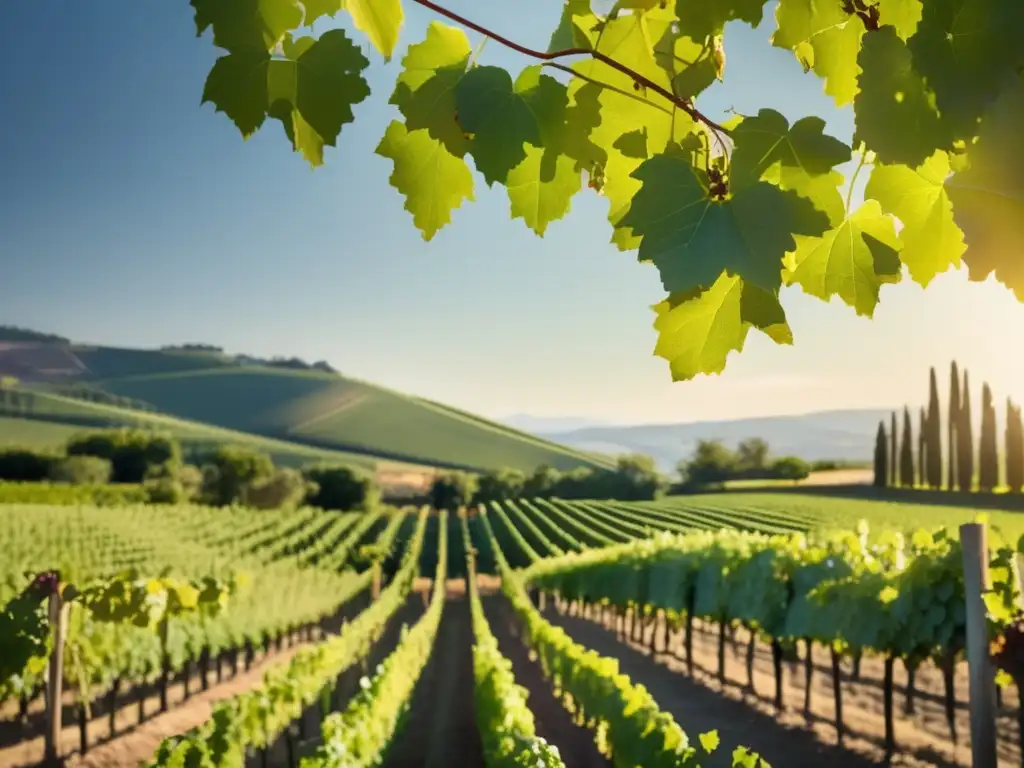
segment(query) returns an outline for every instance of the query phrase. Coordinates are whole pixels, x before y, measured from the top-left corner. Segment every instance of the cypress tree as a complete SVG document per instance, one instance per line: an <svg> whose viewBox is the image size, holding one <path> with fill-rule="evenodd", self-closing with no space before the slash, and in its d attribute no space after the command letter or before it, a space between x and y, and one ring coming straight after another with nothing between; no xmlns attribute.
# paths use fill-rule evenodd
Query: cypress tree
<svg viewBox="0 0 1024 768"><path fill-rule="evenodd" d="M930 479L928 475L928 461L930 457L930 447L929 443L930 433L930 425L924 407L921 406L919 415L918 448L917 470L918 484L921 487L930 487Z"/></svg>
<svg viewBox="0 0 1024 768"><path fill-rule="evenodd" d="M942 438L941 415L935 367L931 367L930 372L930 383L929 402L927 414L927 436L926 440L927 448L927 471L922 470L922 474L926 474L928 486L936 490L940 489L942 484Z"/></svg>
<svg viewBox="0 0 1024 768"><path fill-rule="evenodd" d="M898 470L898 444L897 437L898 433L897 428L897 417L894 410L891 415L891 420L889 436L890 437L889 458L890 471L889 475L891 488L900 486Z"/></svg>
<svg viewBox="0 0 1024 768"><path fill-rule="evenodd" d="M983 383L982 394L980 436L979 434L979 460L978 464L979 484L979 490L986 492L992 492L998 484L999 476L995 410L991 390L987 383Z"/></svg>
<svg viewBox="0 0 1024 768"><path fill-rule="evenodd" d="M888 442L885 430L884 419L879 424L876 437L874 456L874 486L884 488L888 486L888 474L889 470L888 453Z"/></svg>
<svg viewBox="0 0 1024 768"><path fill-rule="evenodd" d="M1011 492L1019 493L1024 485L1024 426L1021 422L1021 412L1008 397L1005 431L1005 447L1004 451L1006 468L1005 481Z"/></svg>
<svg viewBox="0 0 1024 768"><path fill-rule="evenodd" d="M913 487L914 483L914 475L913 438L911 420L909 409L905 406L904 411L902 444L900 448L899 474L900 484L906 487Z"/></svg>
<svg viewBox="0 0 1024 768"><path fill-rule="evenodd" d="M948 416L948 475L947 490L953 491L957 484L958 479L957 468L957 454L958 446L957 427L960 417L961 401L959 389L959 376L957 364L954 360L951 365L950 388L950 398Z"/></svg>
<svg viewBox="0 0 1024 768"><path fill-rule="evenodd" d="M968 372L964 370L963 384L960 390L961 405L957 427L957 448L958 490L962 492L969 492L973 490L974 482L974 453L972 421Z"/></svg>

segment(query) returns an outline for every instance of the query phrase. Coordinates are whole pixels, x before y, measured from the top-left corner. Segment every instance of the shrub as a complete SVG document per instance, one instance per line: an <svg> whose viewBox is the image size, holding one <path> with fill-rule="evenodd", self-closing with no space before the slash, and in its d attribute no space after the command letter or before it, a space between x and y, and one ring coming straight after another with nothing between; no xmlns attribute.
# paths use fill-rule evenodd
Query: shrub
<svg viewBox="0 0 1024 768"><path fill-rule="evenodd" d="M51 468L49 478L53 482L80 485L87 484L100 485L108 483L112 477L113 467L110 460L93 456L73 455L56 461Z"/></svg>
<svg viewBox="0 0 1024 768"><path fill-rule="evenodd" d="M302 502L310 491L315 491L310 482L297 470L291 468L277 469L271 476L257 478L248 483L243 490L241 501L244 505L259 509L288 509L293 508Z"/></svg>
<svg viewBox="0 0 1024 768"><path fill-rule="evenodd" d="M148 479L143 486L148 503L155 504L180 504L189 500L188 492L180 480L171 476Z"/></svg>
<svg viewBox="0 0 1024 768"><path fill-rule="evenodd" d="M271 477L274 473L274 465L268 455L243 447L226 446L216 450L209 458L202 468L203 479L201 497L206 503L217 506L226 506L242 499L246 487L257 481Z"/></svg>
<svg viewBox="0 0 1024 768"><path fill-rule="evenodd" d="M112 481L116 483L141 483L153 468L163 466L177 468L181 463L181 448L177 441L166 435L140 430L124 428L79 434L72 437L67 444L67 455L94 456L110 460L113 466Z"/></svg>
<svg viewBox="0 0 1024 768"><path fill-rule="evenodd" d="M435 479L430 491L431 505L438 510L446 510L454 512L470 503L477 490L477 481L475 476L464 472L451 472L440 475Z"/></svg>
<svg viewBox="0 0 1024 768"><path fill-rule="evenodd" d="M48 479L54 465L61 459L55 454L27 449L14 448L0 451L0 480L28 482L40 482Z"/></svg>
<svg viewBox="0 0 1024 768"><path fill-rule="evenodd" d="M358 509L370 509L379 501L380 491L372 477L350 467L344 466L317 465L304 470L305 479L316 485L316 489L307 495L306 500L307 504L325 509L348 511Z"/></svg>
<svg viewBox="0 0 1024 768"><path fill-rule="evenodd" d="M773 476L780 479L791 480L798 480L805 479L810 473L811 469L810 464L801 458L792 456L778 458L771 463L770 470Z"/></svg>

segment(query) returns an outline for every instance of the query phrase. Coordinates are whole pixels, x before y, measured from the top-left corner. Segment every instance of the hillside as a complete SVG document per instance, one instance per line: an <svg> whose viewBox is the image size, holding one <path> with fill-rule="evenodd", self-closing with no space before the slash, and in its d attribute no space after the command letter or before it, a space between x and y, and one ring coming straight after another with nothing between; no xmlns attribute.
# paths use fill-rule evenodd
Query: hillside
<svg viewBox="0 0 1024 768"><path fill-rule="evenodd" d="M744 438L759 437L767 441L775 455L797 455L809 460L829 459L849 461L870 461L878 422L889 417L890 411L878 409L857 409L803 414L687 423L598 427L544 432L546 438L581 450L612 454L635 451L653 456L664 471L672 471L679 460L690 455L699 440L718 439L731 446Z"/></svg>
<svg viewBox="0 0 1024 768"><path fill-rule="evenodd" d="M49 434L71 406L90 413L69 416L68 425L79 424L81 418L124 420L136 417L149 419L172 418L177 433L223 430L216 436L277 440L276 449L300 455L314 451L358 457L361 463L395 462L434 467L454 467L480 470L514 467L529 471L544 464L563 470L584 466L608 466L612 460L572 449L443 405L328 372L239 363L239 358L214 351L155 351L50 343L4 343L0 344L0 376L14 376L38 389L53 389L69 382L82 382L113 395L145 403L157 414L143 413L64 398L50 399L39 414L10 414L48 423ZM26 425L0 422L0 428L24 434Z"/></svg>

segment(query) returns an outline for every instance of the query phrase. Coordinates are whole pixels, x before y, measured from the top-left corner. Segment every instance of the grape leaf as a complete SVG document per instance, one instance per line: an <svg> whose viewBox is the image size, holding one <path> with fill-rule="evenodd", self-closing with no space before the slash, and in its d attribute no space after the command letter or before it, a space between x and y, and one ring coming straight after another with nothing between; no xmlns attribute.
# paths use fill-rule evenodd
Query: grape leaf
<svg viewBox="0 0 1024 768"><path fill-rule="evenodd" d="M201 35L207 29L212 27L215 45L231 52L250 51L254 49L270 50L283 41L286 34L302 25L304 12L297 0L190 0L194 10L197 34Z"/></svg>
<svg viewBox="0 0 1024 768"><path fill-rule="evenodd" d="M659 334L654 353L669 362L674 382L689 380L700 374L716 374L724 370L730 351L741 351L751 326L760 327L780 343L791 343L792 337L777 295L751 287L740 278L723 272L711 287L671 295L669 299L653 307L656 313L654 327Z"/></svg>
<svg viewBox="0 0 1024 768"><path fill-rule="evenodd" d="M878 0L877 5L879 12L879 25L893 25L898 36L902 39L907 40L915 34L922 16L923 10L922 0Z"/></svg>
<svg viewBox="0 0 1024 768"><path fill-rule="evenodd" d="M860 315L871 317L878 302L881 284L899 282L901 266L898 254L900 244L896 236L893 220L883 213L877 201L867 199L864 204L837 227L828 231L821 237L800 238L797 249L787 256L787 282L797 282L806 293L826 301L836 294Z"/></svg>
<svg viewBox="0 0 1024 768"><path fill-rule="evenodd" d="M1024 63L1024 52L1020 45L1020 36L1024 27L1024 4L1018 0L928 0L917 32L909 42L915 68L935 95L935 102L944 122L955 137L969 139L976 135L978 121L987 107L998 95L1007 75L1014 67Z"/></svg>
<svg viewBox="0 0 1024 768"><path fill-rule="evenodd" d="M732 131L734 146L730 168L730 185L734 190L761 180L768 181L785 190L791 190L813 202L818 209L832 216L842 204L838 186L842 181L842 175L833 171L834 166L850 161L851 149L842 142L823 133L825 122L817 117L805 117L790 126L783 115L771 109L762 109L757 116L744 118Z"/></svg>
<svg viewBox="0 0 1024 768"><path fill-rule="evenodd" d="M356 28L363 32L388 62L395 49L404 18L401 0L342 0L342 4L348 11Z"/></svg>
<svg viewBox="0 0 1024 768"><path fill-rule="evenodd" d="M273 59L262 49L252 49L230 53L216 61L207 79L202 100L228 115L246 138L260 128L268 115L280 119L296 151L300 151L313 166L323 164L323 146L334 146L343 125L353 121L352 106L369 96L369 87L360 73L370 64L342 30L330 30L317 39L308 37L285 41L283 48L286 58Z"/></svg>
<svg viewBox="0 0 1024 768"><path fill-rule="evenodd" d="M863 22L857 17L845 12L840 0L781 0L776 10L778 27L772 38L772 44L776 47L792 50L806 69L812 69L825 80L825 92L830 95L839 107L853 100L857 92L857 56L865 30Z"/></svg>
<svg viewBox="0 0 1024 768"><path fill-rule="evenodd" d="M410 132L404 124L392 120L376 150L378 154L393 161L395 167L389 181L406 199L405 207L413 216L414 223L422 233L424 240L428 241L451 220L451 212L466 200L473 201L473 174L463 158L453 156L440 141L432 137L425 128Z"/></svg>
<svg viewBox="0 0 1024 768"><path fill-rule="evenodd" d="M472 52L468 38L462 30L433 21L429 26L424 41L410 46L402 61L403 69L399 75L390 102L399 108L410 131L426 128L432 137L442 142L451 154L461 158L468 149L469 143L456 119L456 104L455 89L466 73Z"/></svg>
<svg viewBox="0 0 1024 768"><path fill-rule="evenodd" d="M354 120L352 106L368 97L371 91L361 73L370 63L341 28L324 32L318 40L308 37L286 42L283 50L288 59L271 59L267 69L267 88L268 114L280 120L294 147L314 166L323 164L323 146L334 146L343 125Z"/></svg>
<svg viewBox="0 0 1024 768"><path fill-rule="evenodd" d="M515 84L506 70L498 67L485 66L471 69L458 83L455 90L458 122L464 131L472 135L469 148L477 167L489 185L496 181L505 183L510 171L526 158L525 144L544 148L544 125L563 120L567 102L566 87L550 76L536 74L537 66L523 70Z"/></svg>
<svg viewBox="0 0 1024 768"><path fill-rule="evenodd" d="M723 270L740 275L747 282L773 292L781 286L782 256L795 247L794 234L820 235L828 228L828 218L805 199L765 182L754 183L734 192L728 200L714 201L709 197L702 171L696 170L683 150L673 146L670 151L645 161L633 175L643 183L622 223L643 238L639 248L639 260L653 262L658 268L663 285L670 294L712 285Z"/></svg>
<svg viewBox="0 0 1024 768"><path fill-rule="evenodd" d="M1024 302L1024 175L1020 172L1024 165L1024 144L1021 140L1020 126L1024 124L1024 81L1015 76L1005 87L1003 92L986 116L976 143L968 151L969 167L954 174L946 183L946 190L953 204L956 223L962 228L968 248L964 256L972 280L983 280L993 272L998 280L1011 289L1020 300Z"/></svg>
<svg viewBox="0 0 1024 768"><path fill-rule="evenodd" d="M553 33L548 46L548 52L552 52L577 47L588 47L588 42L587 36L584 30L591 29L599 22L598 17L592 12L590 0L566 0L563 9L559 24Z"/></svg>
<svg viewBox="0 0 1024 768"><path fill-rule="evenodd" d="M891 27L883 27L865 38L858 60L862 70L859 80L861 89L855 100L856 140L863 141L882 163L919 166L938 149L946 149L951 142L942 124L921 76L914 70L910 50Z"/></svg>
<svg viewBox="0 0 1024 768"><path fill-rule="evenodd" d="M260 128L265 121L269 105L267 89L267 69L271 58L269 53L258 48L230 53L217 59L207 77L201 103L212 103L217 111L224 112L238 127L244 138L248 138Z"/></svg>
<svg viewBox="0 0 1024 768"><path fill-rule="evenodd" d="M721 35L698 40L679 34L670 28L654 48L655 56L671 78L673 92L679 97L692 99L724 76L725 58Z"/></svg>
<svg viewBox="0 0 1024 768"><path fill-rule="evenodd" d="M865 197L877 200L882 210L899 218L903 225L898 237L902 245L899 258L908 267L911 277L925 287L936 275L952 266L959 266L960 258L966 249L963 234L953 219L953 207L944 186L950 171L948 154L937 152L917 169L902 165L876 165L866 186Z"/></svg>
<svg viewBox="0 0 1024 768"><path fill-rule="evenodd" d="M721 34L726 23L733 20L741 20L755 27L759 25L763 15L763 10L766 0L701 0L677 0L675 9L682 32L696 40Z"/></svg>

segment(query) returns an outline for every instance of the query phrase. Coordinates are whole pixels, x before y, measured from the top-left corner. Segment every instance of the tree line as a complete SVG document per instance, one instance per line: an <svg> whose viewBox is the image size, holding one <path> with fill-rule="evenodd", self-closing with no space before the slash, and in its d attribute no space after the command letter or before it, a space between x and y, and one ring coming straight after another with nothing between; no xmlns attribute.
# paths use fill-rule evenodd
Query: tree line
<svg viewBox="0 0 1024 768"><path fill-rule="evenodd" d="M480 474L456 471L442 473L435 478L429 492L429 503L436 509L456 510L461 507L520 498L611 499L631 501L652 500L664 494L670 483L658 472L653 458L639 454L619 456L614 469L594 469L582 467L562 472L548 466L541 466L528 474L516 469L507 468Z"/></svg>
<svg viewBox="0 0 1024 768"><path fill-rule="evenodd" d="M0 449L0 480L61 483L80 485L129 484L141 486L149 503L171 504L192 502L216 506L241 505L258 508L275 509L305 505L336 510L369 509L380 499L379 489L371 476L349 466L318 464L299 469L276 466L269 455L247 447L227 445L193 453L194 464L186 462L180 443L171 436L146 430L121 428L80 433L69 438L62 451L45 451L23 448Z"/></svg>
<svg viewBox="0 0 1024 768"><path fill-rule="evenodd" d="M991 492L1004 484L1011 492L1020 493L1024 487L1024 425L1021 410L1009 397L1006 401L1004 430L1001 441L997 430L996 405L990 386L986 382L982 385L978 439L975 444L968 372L964 369L962 379L956 361L951 364L946 427L944 431L935 367L930 368L929 396L928 407L919 409L917 438L915 442L910 408L904 406L901 432L896 412L892 413L887 430L884 419L878 424L874 450L874 485L878 487L924 487L934 490L946 490Z"/></svg>
<svg viewBox="0 0 1024 768"><path fill-rule="evenodd" d="M772 457L768 443L763 439L754 437L740 441L734 451L718 440L700 440L690 458L678 462L677 469L681 483L674 489L678 492L698 491L723 486L726 482L738 480L800 480L806 478L815 467L800 457L792 456ZM835 462L827 462L816 468L834 468Z"/></svg>

